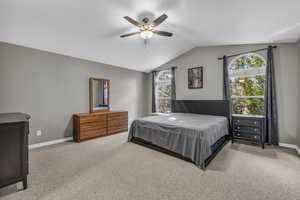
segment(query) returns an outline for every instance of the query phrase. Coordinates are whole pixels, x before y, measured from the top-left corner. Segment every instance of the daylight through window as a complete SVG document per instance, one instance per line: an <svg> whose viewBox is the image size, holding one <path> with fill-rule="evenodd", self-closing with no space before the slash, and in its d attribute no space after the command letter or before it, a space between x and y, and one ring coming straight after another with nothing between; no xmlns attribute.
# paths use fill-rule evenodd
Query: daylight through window
<svg viewBox="0 0 300 200"><path fill-rule="evenodd" d="M155 80L155 87L156 107L156 112L163 112L161 113L171 112L171 84L172 74L171 70L164 70L158 72Z"/></svg>
<svg viewBox="0 0 300 200"><path fill-rule="evenodd" d="M232 103L232 114L255 115L264 115L264 98L265 94L266 72L266 63L265 59L261 56L257 54L252 53L237 57L230 63L229 68L229 74L230 88Z"/></svg>

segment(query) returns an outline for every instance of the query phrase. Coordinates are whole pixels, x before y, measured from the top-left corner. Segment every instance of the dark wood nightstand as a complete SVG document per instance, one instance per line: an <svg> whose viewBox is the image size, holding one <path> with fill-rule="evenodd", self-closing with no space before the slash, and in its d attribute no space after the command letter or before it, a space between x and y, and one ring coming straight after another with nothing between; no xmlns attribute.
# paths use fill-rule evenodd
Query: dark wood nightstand
<svg viewBox="0 0 300 200"><path fill-rule="evenodd" d="M265 140L265 117L263 116L253 116L233 115L232 118L232 143L236 140L244 140L254 142L261 145L263 149L264 148Z"/></svg>

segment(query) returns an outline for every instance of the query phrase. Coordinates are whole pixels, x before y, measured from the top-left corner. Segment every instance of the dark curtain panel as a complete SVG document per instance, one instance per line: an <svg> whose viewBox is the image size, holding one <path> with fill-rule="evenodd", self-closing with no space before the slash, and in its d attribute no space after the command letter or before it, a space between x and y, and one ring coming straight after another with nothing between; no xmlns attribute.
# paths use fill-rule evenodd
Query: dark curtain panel
<svg viewBox="0 0 300 200"><path fill-rule="evenodd" d="M229 112L230 114L229 119L231 123L231 101L230 90L229 81L228 68L227 64L228 66L227 57L225 56L223 56L223 98L224 100L228 100L229 104Z"/></svg>
<svg viewBox="0 0 300 200"><path fill-rule="evenodd" d="M174 112L174 106L173 101L177 100L176 99L176 90L175 75L175 71L176 67L172 67L171 70L172 77L171 82L171 111Z"/></svg>
<svg viewBox="0 0 300 200"><path fill-rule="evenodd" d="M155 90L155 81L157 73L158 72L154 71L152 73L152 111L153 113L156 112L156 105Z"/></svg>
<svg viewBox="0 0 300 200"><path fill-rule="evenodd" d="M267 142L274 145L278 145L279 141L278 124L277 101L276 98L275 73L274 68L273 51L273 47L269 45L267 52L267 67L266 71L267 79L266 85L265 102L266 125Z"/></svg>

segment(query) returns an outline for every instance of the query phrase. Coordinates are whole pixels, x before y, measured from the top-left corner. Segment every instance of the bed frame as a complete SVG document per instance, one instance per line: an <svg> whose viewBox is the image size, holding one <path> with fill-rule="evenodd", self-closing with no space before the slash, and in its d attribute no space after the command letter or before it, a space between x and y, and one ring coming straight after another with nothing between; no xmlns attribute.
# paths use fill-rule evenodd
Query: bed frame
<svg viewBox="0 0 300 200"><path fill-rule="evenodd" d="M226 100L173 100L172 103L172 112L177 113L186 113L203 114L212 115L223 116L227 117L230 122L229 102ZM216 143L211 146L212 155L205 160L204 165L205 169L209 164L223 148L230 138L231 127L229 122L229 134L219 139ZM147 141L137 138L132 138L131 142L142 145L161 152L180 158L187 161L191 161L190 159L186 158L181 155L153 144Z"/></svg>

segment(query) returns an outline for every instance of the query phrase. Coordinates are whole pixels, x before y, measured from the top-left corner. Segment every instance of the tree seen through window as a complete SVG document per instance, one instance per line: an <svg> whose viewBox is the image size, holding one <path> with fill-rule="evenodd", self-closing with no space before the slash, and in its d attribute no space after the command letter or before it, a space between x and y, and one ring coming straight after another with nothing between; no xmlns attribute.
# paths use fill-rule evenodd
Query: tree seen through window
<svg viewBox="0 0 300 200"><path fill-rule="evenodd" d="M229 72L230 88L232 103L232 110L233 114L256 115L264 115L264 98L265 94L266 72L266 62L264 58L257 54L246 54L238 57L231 62L229 66Z"/></svg>
<svg viewBox="0 0 300 200"><path fill-rule="evenodd" d="M171 74L171 70L165 70L157 72L156 80L155 81L155 87L156 107L156 112L163 112L161 113L171 112L171 80L172 76Z"/></svg>

